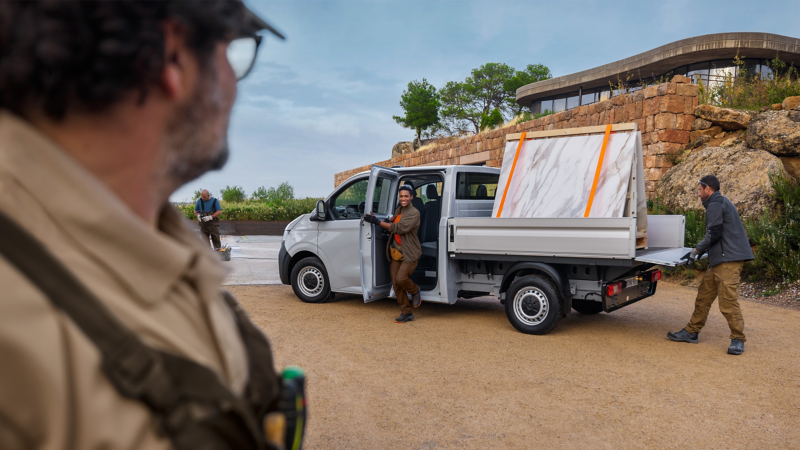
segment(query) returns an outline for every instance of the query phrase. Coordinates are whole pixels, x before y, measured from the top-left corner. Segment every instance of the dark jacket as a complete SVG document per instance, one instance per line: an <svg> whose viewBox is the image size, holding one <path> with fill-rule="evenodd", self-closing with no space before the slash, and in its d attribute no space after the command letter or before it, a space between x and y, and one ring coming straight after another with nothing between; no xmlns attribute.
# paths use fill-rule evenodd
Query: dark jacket
<svg viewBox="0 0 800 450"><path fill-rule="evenodd" d="M418 261L422 254L421 247L417 234L420 224L420 212L410 204L406 207L398 207L393 216L402 215L398 223L391 223L389 231L391 235L386 249L387 257L391 260L390 252L389 248L395 240L394 236L399 235L401 239L401 251L404 261L411 262Z"/></svg>
<svg viewBox="0 0 800 450"><path fill-rule="evenodd" d="M754 258L744 226L733 203L718 192L714 192L703 204L706 209L706 236L696 245L695 250L701 255L706 251L709 255L709 265L713 267L724 262L753 260Z"/></svg>

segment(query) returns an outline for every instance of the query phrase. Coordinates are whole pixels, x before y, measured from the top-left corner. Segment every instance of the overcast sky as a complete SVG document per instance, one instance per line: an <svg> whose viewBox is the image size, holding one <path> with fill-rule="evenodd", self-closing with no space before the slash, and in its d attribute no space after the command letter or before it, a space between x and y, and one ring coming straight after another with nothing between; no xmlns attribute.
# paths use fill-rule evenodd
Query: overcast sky
<svg viewBox="0 0 800 450"><path fill-rule="evenodd" d="M232 116L230 131L231 158L225 168L187 184L172 196L173 201L189 200L196 189L207 188L216 196L225 185L241 185L249 196L258 186L272 187L288 180L298 197L323 197L333 189L334 173L388 159L395 142L412 140L415 133L396 124L391 116L403 114L398 102L409 81L425 78L437 88L452 80L463 80L472 69L488 62L506 63L519 70L532 63L548 65L554 76L565 75L622 59L683 38L722 32L753 31L800 37L800 1L641 1L436 1L368 1L244 0L247 4L287 36L286 42L268 37L262 45L254 71L239 84L238 98Z"/></svg>

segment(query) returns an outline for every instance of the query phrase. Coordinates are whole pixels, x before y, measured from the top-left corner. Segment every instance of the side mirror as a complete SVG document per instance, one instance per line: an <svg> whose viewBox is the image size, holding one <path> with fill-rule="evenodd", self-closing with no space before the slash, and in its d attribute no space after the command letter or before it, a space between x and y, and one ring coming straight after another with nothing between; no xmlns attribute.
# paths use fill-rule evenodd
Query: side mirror
<svg viewBox="0 0 800 450"><path fill-rule="evenodd" d="M324 200L319 200L316 205L316 216L317 220L321 221L325 221L326 219Z"/></svg>

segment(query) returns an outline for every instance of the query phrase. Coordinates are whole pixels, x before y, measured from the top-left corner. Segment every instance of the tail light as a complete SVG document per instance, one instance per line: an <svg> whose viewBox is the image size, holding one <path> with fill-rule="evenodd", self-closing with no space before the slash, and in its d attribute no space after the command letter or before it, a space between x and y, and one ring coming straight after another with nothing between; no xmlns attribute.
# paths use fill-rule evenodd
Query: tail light
<svg viewBox="0 0 800 450"><path fill-rule="evenodd" d="M651 272L651 282L653 282L657 281L661 279L662 274L661 270L658 270Z"/></svg>
<svg viewBox="0 0 800 450"><path fill-rule="evenodd" d="M616 295L620 293L622 289L622 285L621 281L616 283L612 283L607 285L607 296L612 296Z"/></svg>

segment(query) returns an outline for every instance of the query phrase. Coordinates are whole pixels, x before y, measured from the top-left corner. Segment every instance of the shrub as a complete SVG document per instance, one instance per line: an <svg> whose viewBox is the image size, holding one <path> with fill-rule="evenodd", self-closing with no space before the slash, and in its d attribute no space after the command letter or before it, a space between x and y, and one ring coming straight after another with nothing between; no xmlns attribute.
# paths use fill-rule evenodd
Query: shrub
<svg viewBox="0 0 800 450"><path fill-rule="evenodd" d="M223 213L220 217L221 220L242 220L265 221L286 221L293 220L299 216L313 211L316 205L318 199L314 198L288 200L282 205L273 205L258 201L253 201L233 203L222 201L221 205L223 209ZM194 204L189 203L176 206L185 218L196 219L194 212Z"/></svg>
<svg viewBox="0 0 800 450"><path fill-rule="evenodd" d="M234 202L234 203L247 201L246 195L242 187L234 185L235 186L229 186L225 185L227 186L221 190L221 196L223 201L228 202Z"/></svg>
<svg viewBox="0 0 800 450"><path fill-rule="evenodd" d="M775 191L774 195L778 202L778 209L773 212L766 212L759 218L745 222L746 229L751 242L756 245L755 259L748 265L750 269L758 272L769 278L781 278L785 281L795 281L800 279L800 184L781 175L770 174L770 180Z"/></svg>
<svg viewBox="0 0 800 450"><path fill-rule="evenodd" d="M800 95L800 74L795 67L786 65L778 56L773 60L769 61L768 66L772 69L772 73L766 78L762 78L757 74L747 73L743 57L737 55L733 61L738 67L739 74L735 78L732 71L726 73L722 81L707 85L699 77L697 81L700 88L699 97L699 103L723 107L753 110L758 110L762 107L780 103L787 97Z"/></svg>

